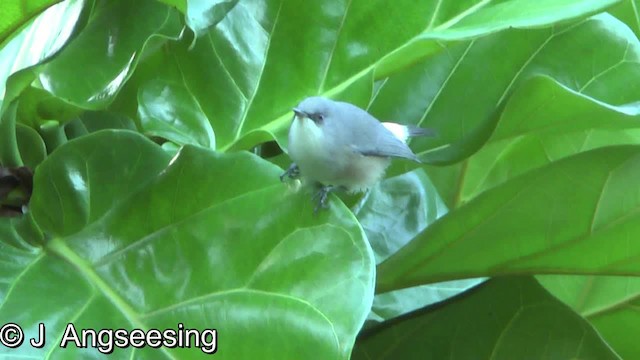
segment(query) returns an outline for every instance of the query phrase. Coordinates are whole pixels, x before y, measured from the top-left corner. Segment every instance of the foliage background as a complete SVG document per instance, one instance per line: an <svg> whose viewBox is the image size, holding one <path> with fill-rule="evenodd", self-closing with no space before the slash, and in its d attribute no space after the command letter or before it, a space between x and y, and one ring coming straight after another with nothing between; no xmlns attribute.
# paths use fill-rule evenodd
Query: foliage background
<svg viewBox="0 0 640 360"><path fill-rule="evenodd" d="M69 321L81 328L176 328L178 322L192 328L215 328L219 330L218 358L405 359L639 359L635 334L639 333L640 255L640 133L637 126L640 107L640 16L636 0L474 0L390 1L351 0L324 2L284 0L244 1L4 0L0 18L0 113L0 192L3 214L20 215L0 220L0 320L19 323L31 337L40 321L47 325L46 348L0 348L2 355L41 358L100 357L97 349L59 348L57 343ZM288 164L286 136L293 106L305 97L317 94L355 103L379 118L438 129L438 138L413 140L411 146L427 165L395 161L386 179L362 198L332 198L329 210L314 218L309 193L279 183L278 176ZM198 349L126 349L116 349L115 358L197 358L207 356ZM22 165L34 171L33 181L17 174Z"/></svg>

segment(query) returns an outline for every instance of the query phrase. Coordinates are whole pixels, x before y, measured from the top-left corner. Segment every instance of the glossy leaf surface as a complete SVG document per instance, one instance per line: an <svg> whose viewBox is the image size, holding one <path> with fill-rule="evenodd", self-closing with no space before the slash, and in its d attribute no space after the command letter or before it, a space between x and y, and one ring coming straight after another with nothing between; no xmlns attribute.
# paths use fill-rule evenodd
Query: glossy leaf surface
<svg viewBox="0 0 640 360"><path fill-rule="evenodd" d="M640 148L636 146L619 146L593 150L569 157L523 175L485 192L454 212L449 213L424 231L411 242L379 266L377 287L382 291L441 280L512 273L538 273L553 272L627 274L640 274L640 267L633 260L640 249L635 247L630 237L639 231L636 209L640 200L637 187L632 186L640 175Z"/></svg>
<svg viewBox="0 0 640 360"><path fill-rule="evenodd" d="M637 257L640 151L640 53L637 0L468 0L303 2L282 0L251 1L147 0L141 2L99 0L86 1L69 41L63 34L52 58L9 76L0 116L0 168L25 164L35 167L36 187L26 217L0 222L1 319L20 323L31 337L38 322L47 324L47 348L1 349L4 357L101 358L99 350L56 347L68 321L80 328L174 328L178 325L219 330L218 357L232 359L278 358L348 359L357 334L370 358L414 358L432 350L432 358L595 358L639 358L633 336L637 330ZM306 96L318 94L354 103L380 119L435 128L438 137L412 139L410 145L428 165L394 160L385 180L365 195L340 196L353 212L331 195L330 208L313 218L310 189L297 192L277 180L288 161L286 135L294 106ZM200 349L128 349L116 349L113 358L182 359L205 357ZM560 305L530 279L502 279L470 289L484 277L534 273L549 291L572 308ZM556 276L556 282L538 274L596 274L598 278ZM2 66L8 75L25 65L16 57L15 66ZM3 57L0 49L0 65L13 63L12 57ZM380 294L372 295L376 270ZM50 38L62 27L52 24ZM429 303L424 311L406 314ZM21 48L37 47L26 40Z"/></svg>
<svg viewBox="0 0 640 360"><path fill-rule="evenodd" d="M138 102L139 104L138 113L144 132L149 135L161 137L180 145L189 144L199 145L206 148L215 149L215 136L209 120L203 112L199 104L189 92L187 88L179 84L161 80L153 80L146 84L140 89Z"/></svg>
<svg viewBox="0 0 640 360"><path fill-rule="evenodd" d="M177 12L157 1L149 0L138 1L132 8L127 0L98 1L85 29L66 46L65 50L40 70L39 79L45 89L76 106L87 109L101 109L110 103L133 71L144 48L151 39L173 38L177 37L181 29ZM77 78L84 79L80 82L72 80ZM94 62L99 59L99 63Z"/></svg>
<svg viewBox="0 0 640 360"><path fill-rule="evenodd" d="M217 0L213 1L209 0L187 0L186 21L188 25L194 32L196 36L200 35L210 27L214 26L223 19L226 15L238 2L238 0Z"/></svg>
<svg viewBox="0 0 640 360"><path fill-rule="evenodd" d="M404 1L391 3L380 1L344 1L327 4L308 2L303 3L273 0L264 2L241 2L230 11L224 19L205 36L198 39L194 49L188 51L187 43L177 47L178 59L186 85L191 90L212 123L221 149L233 147L248 148L247 144L270 140L276 137L282 145L286 144L283 134L291 117L290 109L306 96L321 94L327 96L339 96L348 87L371 76L375 72L377 77L386 77L409 65L393 59L384 59L390 54L402 54L403 58L412 58L411 64L443 49L436 40L427 40L426 48L436 48L427 53L422 50L423 45L417 44L420 53L416 56L414 50L400 50L419 36L446 29L455 29L460 20L473 17L474 36L486 35L499 29L523 22L531 26L540 26L600 10L616 1L569 1L558 7L547 1L526 8L533 13L531 19L523 14L508 16L499 21L490 14L498 10L482 7L488 2L465 1L461 2L441 1L420 2ZM546 11L551 5L555 14L552 18L535 15ZM451 40L468 38L470 34L450 35ZM516 9L521 2L513 0L504 2ZM384 62L385 70L379 73L376 68ZM371 31L362 31L365 26Z"/></svg>
<svg viewBox="0 0 640 360"><path fill-rule="evenodd" d="M358 224L345 208L334 203L332 210L320 218L312 217L312 205L306 196L291 193L278 181L279 169L248 153L223 155L188 146L172 159L156 145L133 132L109 130L84 136L60 147L37 169L32 206L33 219L50 238L42 252L26 261L18 275L6 275L12 289L5 297L0 313L1 318L22 324L28 335L33 335L38 321L46 321L49 338L59 338L68 321L80 328L176 328L178 323L193 328L220 328L219 357L229 359L250 358L259 346L265 358L300 357L347 358L357 333L371 307L374 269L373 255ZM206 356L200 349L135 350L131 348L114 351L114 356L130 356L134 350L136 358L193 358ZM49 351L54 358L84 353L79 348L60 349L51 342L43 350L24 349L23 355L41 356ZM63 285L66 290L46 299L36 295ZM46 306L50 302L68 304L64 311ZM29 312L16 311L25 306L31 308ZM10 258L12 253L3 251L3 256Z"/></svg>
<svg viewBox="0 0 640 360"><path fill-rule="evenodd" d="M48 8L13 34L3 45L0 40L0 99L4 98L6 81L9 76L19 70L36 64L52 55L62 47L72 33L82 9L83 1L73 0L56 4ZM1 22L9 17L3 16ZM11 2L6 0L3 4Z"/></svg>
<svg viewBox="0 0 640 360"><path fill-rule="evenodd" d="M354 211L365 231L373 249L378 264L396 252L428 226L448 211L424 171L419 169L393 178L386 179L372 189ZM484 279L470 279L443 283L431 284L375 295L372 311L368 318L377 321L387 320L436 302L443 301L468 289L482 282Z"/></svg>
<svg viewBox="0 0 640 360"><path fill-rule="evenodd" d="M455 207L468 201L485 191L521 174L574 154L596 148L619 144L637 144L636 131L640 125L639 109L636 103L625 106L615 106L599 102L587 96L570 90L547 77L536 77L531 79L515 92L508 102L492 135L480 150L459 164L451 167L448 171L458 168L461 173L456 181L448 184L438 183L440 189L444 195L448 205Z"/></svg>
<svg viewBox="0 0 640 360"><path fill-rule="evenodd" d="M415 139L411 146L426 161L434 163L449 163L463 159L474 153L488 140L499 121L503 109L513 92L534 75L550 77L569 90L609 105L620 106L635 102L635 82L623 86L619 78L623 73L634 78L640 76L640 43L633 33L622 23L609 15L600 15L578 23L533 31L512 30L447 47L444 51L382 81L369 110L380 119L388 119L434 128L439 131L436 139ZM558 106L565 111L577 111L561 102ZM509 52L504 53L503 44L510 44ZM517 124L528 122L523 118L517 118Z"/></svg>
<svg viewBox="0 0 640 360"><path fill-rule="evenodd" d="M47 8L59 2L61 0L7 0L2 2L2 15L0 18L0 44L1 44L24 24Z"/></svg>

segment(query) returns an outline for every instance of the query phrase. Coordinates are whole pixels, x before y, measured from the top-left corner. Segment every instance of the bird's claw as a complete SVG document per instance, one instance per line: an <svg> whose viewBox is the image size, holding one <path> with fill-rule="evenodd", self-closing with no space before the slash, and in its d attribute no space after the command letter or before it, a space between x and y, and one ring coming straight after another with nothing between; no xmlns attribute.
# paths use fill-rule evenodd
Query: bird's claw
<svg viewBox="0 0 640 360"><path fill-rule="evenodd" d="M293 179L299 177L300 173L299 167L294 163L292 163L286 171L281 175L280 176L280 182L284 182L285 177L287 177Z"/></svg>
<svg viewBox="0 0 640 360"><path fill-rule="evenodd" d="M328 206L327 201L329 193L335 188L332 186L322 186L318 192L313 196L313 200L318 202L317 203L314 209L314 214L317 214L320 209L327 208Z"/></svg>

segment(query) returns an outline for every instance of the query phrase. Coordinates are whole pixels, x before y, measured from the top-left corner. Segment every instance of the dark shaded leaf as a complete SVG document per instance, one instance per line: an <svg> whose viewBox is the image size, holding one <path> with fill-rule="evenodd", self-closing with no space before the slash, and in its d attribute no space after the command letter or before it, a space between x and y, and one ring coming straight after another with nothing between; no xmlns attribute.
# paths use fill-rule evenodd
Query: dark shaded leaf
<svg viewBox="0 0 640 360"><path fill-rule="evenodd" d="M490 359L498 360L577 359L592 360L620 359L603 341L589 323L553 297L531 278L508 278L492 279L474 290L438 306L429 307L383 325L365 334L358 340L353 359L449 359L453 360Z"/></svg>

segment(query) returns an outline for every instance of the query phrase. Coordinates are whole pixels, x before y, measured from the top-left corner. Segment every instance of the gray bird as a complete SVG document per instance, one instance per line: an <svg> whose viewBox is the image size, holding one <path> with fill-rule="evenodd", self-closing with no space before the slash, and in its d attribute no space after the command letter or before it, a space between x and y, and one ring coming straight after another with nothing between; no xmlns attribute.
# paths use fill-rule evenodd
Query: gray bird
<svg viewBox="0 0 640 360"><path fill-rule="evenodd" d="M361 192L371 187L381 179L392 158L402 158L420 162L418 158L407 145L406 141L409 137L434 135L433 130L386 122L382 123L364 110L354 105L321 97L308 97L292 110L295 114L289 132L289 154L293 162L286 172L280 176L281 180L287 177L294 178L300 176L320 185L320 190L315 197L318 201L315 211L325 206L328 193L337 187L350 192Z"/></svg>

